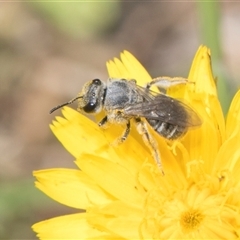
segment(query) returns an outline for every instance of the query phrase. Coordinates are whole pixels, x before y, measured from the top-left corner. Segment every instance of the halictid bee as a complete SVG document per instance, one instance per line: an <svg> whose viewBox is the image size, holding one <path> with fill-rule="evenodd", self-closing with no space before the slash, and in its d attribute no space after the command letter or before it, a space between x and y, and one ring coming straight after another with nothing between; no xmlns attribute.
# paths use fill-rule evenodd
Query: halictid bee
<svg viewBox="0 0 240 240"><path fill-rule="evenodd" d="M199 126L201 121L197 114L189 106L178 100L170 97L163 93L150 91L152 86L156 86L161 92L172 86L179 84L185 84L189 81L183 78L177 78L159 77L154 79L144 88L137 85L135 80L130 80L114 78L109 78L106 83L98 79L95 79L86 83L78 96L68 102L55 107L49 112L51 113L58 109L75 101L78 100L78 111L87 114L95 114L104 111L107 115L99 122L99 126L104 126L107 122L112 123L122 124L126 126L124 133L119 139L119 142L124 142L128 136L130 131L130 119L135 122L137 130L142 136L145 143L150 149L153 156L157 164L160 168L163 174L164 174L159 151L156 142L149 132L146 121L158 134L167 139L172 140L176 139L184 135L187 131L189 127Z"/></svg>

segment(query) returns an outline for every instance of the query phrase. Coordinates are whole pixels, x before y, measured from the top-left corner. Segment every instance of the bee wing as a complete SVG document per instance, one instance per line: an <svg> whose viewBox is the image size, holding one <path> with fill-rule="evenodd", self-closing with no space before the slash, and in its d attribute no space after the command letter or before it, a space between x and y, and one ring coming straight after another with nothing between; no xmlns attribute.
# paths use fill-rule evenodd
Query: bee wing
<svg viewBox="0 0 240 240"><path fill-rule="evenodd" d="M143 95L146 101L129 106L124 109L124 114L131 117L143 117L149 120L159 120L168 123L185 127L192 127L201 125L201 121L195 111L187 105L180 101L176 99L170 97L163 94L159 94L159 93L155 96L151 94L145 92Z"/></svg>
<svg viewBox="0 0 240 240"><path fill-rule="evenodd" d="M141 86L137 85L136 84L136 89L135 89L138 93L139 95L143 96L146 101L151 101L155 99L156 95L161 94L156 92L155 92L149 89L147 89Z"/></svg>

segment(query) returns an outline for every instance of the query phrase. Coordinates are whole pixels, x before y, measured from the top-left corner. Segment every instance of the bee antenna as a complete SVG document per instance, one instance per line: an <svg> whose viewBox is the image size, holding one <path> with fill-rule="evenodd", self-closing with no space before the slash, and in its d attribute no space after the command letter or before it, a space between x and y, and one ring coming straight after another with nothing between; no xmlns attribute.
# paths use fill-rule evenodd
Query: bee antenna
<svg viewBox="0 0 240 240"><path fill-rule="evenodd" d="M56 110L63 107L64 106L68 105L72 103L78 99L83 97L82 96L78 96L73 99L67 102L57 106L51 109L49 113L50 114L54 112Z"/></svg>

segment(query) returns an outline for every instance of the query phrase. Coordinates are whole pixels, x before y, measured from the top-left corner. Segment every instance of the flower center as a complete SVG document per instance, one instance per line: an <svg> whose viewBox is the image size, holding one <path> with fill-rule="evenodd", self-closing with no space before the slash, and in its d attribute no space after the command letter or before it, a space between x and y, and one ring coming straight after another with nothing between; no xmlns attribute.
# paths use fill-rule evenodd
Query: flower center
<svg viewBox="0 0 240 240"><path fill-rule="evenodd" d="M194 230L196 230L200 225L204 217L200 211L192 209L182 213L180 219L180 223L184 231L188 232Z"/></svg>

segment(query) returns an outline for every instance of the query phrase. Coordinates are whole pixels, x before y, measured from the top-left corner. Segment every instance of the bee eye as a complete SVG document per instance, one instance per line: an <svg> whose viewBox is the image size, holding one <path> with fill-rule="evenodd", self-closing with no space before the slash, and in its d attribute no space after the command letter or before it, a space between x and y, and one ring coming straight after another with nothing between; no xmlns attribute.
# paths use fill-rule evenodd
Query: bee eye
<svg viewBox="0 0 240 240"><path fill-rule="evenodd" d="M97 105L97 102L90 102L83 107L84 112L89 113L94 112L95 109Z"/></svg>
<svg viewBox="0 0 240 240"><path fill-rule="evenodd" d="M97 85L101 85L101 83L100 79L95 79L91 81L93 82L92 83Z"/></svg>

